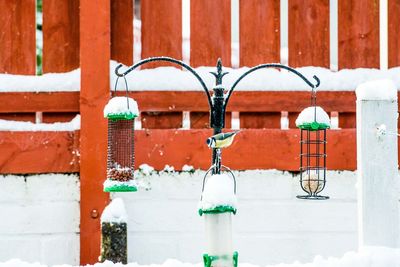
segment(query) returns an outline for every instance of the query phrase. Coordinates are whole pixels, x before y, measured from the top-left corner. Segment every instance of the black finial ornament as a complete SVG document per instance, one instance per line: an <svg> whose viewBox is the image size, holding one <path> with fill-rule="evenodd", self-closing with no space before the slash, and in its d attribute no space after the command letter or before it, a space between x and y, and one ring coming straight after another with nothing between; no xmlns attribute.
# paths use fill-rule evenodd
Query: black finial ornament
<svg viewBox="0 0 400 267"><path fill-rule="evenodd" d="M213 74L216 79L216 85L221 85L222 83L222 78L229 72L222 72L222 62L221 58L218 58L217 63L217 72L211 72L209 73Z"/></svg>

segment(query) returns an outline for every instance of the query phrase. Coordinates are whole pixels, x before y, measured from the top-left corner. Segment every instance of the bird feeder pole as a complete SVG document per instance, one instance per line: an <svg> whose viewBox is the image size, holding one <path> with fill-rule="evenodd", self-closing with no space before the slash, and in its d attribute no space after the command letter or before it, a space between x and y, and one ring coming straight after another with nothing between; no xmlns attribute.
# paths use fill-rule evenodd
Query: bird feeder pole
<svg viewBox="0 0 400 267"><path fill-rule="evenodd" d="M204 214L206 227L207 245L207 253L203 255L204 263L204 267L237 267L238 252L234 252L232 242L231 215L236 213L236 207L232 203L236 198L236 182L233 173L226 167L222 165L221 160L222 151L220 147L212 147L212 163L211 167L204 177L202 197L207 193L207 187L226 178L221 172L222 167L232 175L234 183L234 190L227 193L231 196L224 202L218 203L212 206L205 205L200 210L200 215ZM313 76L316 83L314 84L296 70L287 66L280 64L262 64L248 70L235 81L230 89L226 91L222 83L223 76L229 73L223 72L221 59L217 60L216 72L211 72L215 78L215 85L212 89L213 93L212 96L204 81L194 69L182 61L168 57L154 57L141 60L123 72L119 72L123 64L118 65L115 70L115 74L119 77L124 77L131 72L142 65L152 62L169 62L181 66L191 73L197 79L205 93L207 98L210 111L210 125L213 130L214 137L222 134L222 131L225 126L225 119L226 109L230 98L234 90L240 82L248 75L257 70L267 68L275 68L284 69L298 76L308 85L313 89L317 88L320 82L317 76ZM217 183L217 190L225 190L226 188ZM206 175L211 172L211 176L207 182L205 186ZM233 138L235 133L231 133ZM209 191L215 191L214 189Z"/></svg>

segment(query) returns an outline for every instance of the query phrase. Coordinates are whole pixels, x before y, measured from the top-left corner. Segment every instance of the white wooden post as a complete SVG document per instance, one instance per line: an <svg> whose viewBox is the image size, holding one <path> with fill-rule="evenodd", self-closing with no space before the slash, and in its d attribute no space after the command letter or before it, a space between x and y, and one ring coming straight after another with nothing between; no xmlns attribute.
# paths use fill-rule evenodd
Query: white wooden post
<svg viewBox="0 0 400 267"><path fill-rule="evenodd" d="M398 152L397 120L398 116L397 89L391 80L382 80L365 83L357 87L357 142L358 196L359 246L376 246L399 247L400 241L399 199Z"/></svg>

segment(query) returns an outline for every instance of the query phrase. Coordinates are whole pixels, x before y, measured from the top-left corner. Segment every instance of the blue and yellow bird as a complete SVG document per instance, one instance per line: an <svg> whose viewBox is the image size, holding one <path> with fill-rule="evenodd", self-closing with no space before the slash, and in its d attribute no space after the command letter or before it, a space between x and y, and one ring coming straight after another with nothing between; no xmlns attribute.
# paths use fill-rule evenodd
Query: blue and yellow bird
<svg viewBox="0 0 400 267"><path fill-rule="evenodd" d="M225 148L231 145L233 141L235 136L239 131L233 131L235 132L222 133L214 135L208 138L206 142L207 142L207 145L211 148Z"/></svg>

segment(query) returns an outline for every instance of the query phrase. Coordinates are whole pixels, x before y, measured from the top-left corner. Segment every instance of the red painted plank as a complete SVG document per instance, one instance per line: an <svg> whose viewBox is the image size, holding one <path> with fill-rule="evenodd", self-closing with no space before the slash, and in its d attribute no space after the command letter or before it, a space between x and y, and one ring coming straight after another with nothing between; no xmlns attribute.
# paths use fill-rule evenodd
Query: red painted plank
<svg viewBox="0 0 400 267"><path fill-rule="evenodd" d="M238 91L233 93L231 98L227 107L227 111L267 112L277 112L284 111L299 112L310 105L310 93L303 91ZM136 91L129 94L137 101L141 111L184 111L205 112L209 110L206 96L203 92L185 91ZM355 105L356 97L354 91L318 91L318 104L323 107L327 111L338 111L355 112L356 107Z"/></svg>
<svg viewBox="0 0 400 267"><path fill-rule="evenodd" d="M103 117L103 109L109 98L110 90L109 70L110 52L110 0L80 0L80 34L81 86L80 97L81 129L81 138L80 151L81 155L80 182L81 195L80 206L80 265L93 264L98 261L100 253L100 217L99 217L109 200L109 195L103 192L103 183L106 177L107 125L106 121Z"/></svg>
<svg viewBox="0 0 400 267"><path fill-rule="evenodd" d="M339 128L356 128L356 113L354 112L343 112L339 113Z"/></svg>
<svg viewBox="0 0 400 267"><path fill-rule="evenodd" d="M141 0L141 14L142 26L141 30L142 44L142 59L149 57L160 56L167 56L182 60L182 0L161 0L157 1L147 0ZM142 68L148 68L166 65L165 63L151 63L143 66Z"/></svg>
<svg viewBox="0 0 400 267"><path fill-rule="evenodd" d="M400 9L400 0L388 0L388 57L388 64L389 68L394 67L400 66Z"/></svg>
<svg viewBox="0 0 400 267"><path fill-rule="evenodd" d="M281 128L280 124L281 118L281 112L240 112L240 127L246 129L264 129L262 128L269 129L273 128L275 129L279 129Z"/></svg>
<svg viewBox="0 0 400 267"><path fill-rule="evenodd" d="M65 72L70 71L79 67L79 0L43 0L43 73L56 72Z"/></svg>
<svg viewBox="0 0 400 267"><path fill-rule="evenodd" d="M42 92L38 93L34 92L2 92L0 95L0 103L7 103L7 105L0 105L0 113L5 113L12 112L10 113L25 112L34 112L38 111L49 112L79 112L79 92Z"/></svg>
<svg viewBox="0 0 400 267"><path fill-rule="evenodd" d="M191 21L190 30L191 35L190 42L190 64L195 67L202 66L215 66L218 58L221 58L224 66L231 66L231 5L230 0L221 0L217 1L211 0L197 0L190 3L190 17Z"/></svg>
<svg viewBox="0 0 400 267"><path fill-rule="evenodd" d="M280 1L274 0L240 0L239 4L240 20L239 34L240 42L239 41L240 49L240 66L253 66L264 63L271 62L280 62Z"/></svg>
<svg viewBox="0 0 400 267"><path fill-rule="evenodd" d="M1 46L0 51L0 73L21 74L36 74L36 38L35 40L36 22L35 18L36 10L36 0L16 0L12 1L6 0L0 0L0 42Z"/></svg>
<svg viewBox="0 0 400 267"><path fill-rule="evenodd" d="M289 51L289 65L293 67L310 66L318 66L330 68L329 53L329 0L289 0Z"/></svg>
<svg viewBox="0 0 400 267"><path fill-rule="evenodd" d="M269 112L278 112L282 110L292 112L298 112L310 105L310 93L302 91L236 91L232 96L228 105L228 111ZM0 103L8 103L8 105L0 105L0 113L33 112L39 111L50 112L79 112L79 92L55 92L51 93L45 92L38 93L32 92L5 92L0 94ZM129 94L138 102L139 107L142 112L148 112L163 111L167 112L178 111L207 112L209 111L206 95L202 92L186 91L136 91ZM355 112L355 103L356 99L354 91L320 91L318 94L318 104L328 111L351 112ZM119 93L119 95L125 95L125 93Z"/></svg>
<svg viewBox="0 0 400 267"><path fill-rule="evenodd" d="M142 112L141 115L142 128L147 129L167 129L182 128L182 112Z"/></svg>
<svg viewBox="0 0 400 267"><path fill-rule="evenodd" d="M354 68L380 68L379 51L379 0L366 0L362 1L356 0L338 0L338 36L339 40L338 55L339 69Z"/></svg>
<svg viewBox="0 0 400 267"><path fill-rule="evenodd" d="M5 120L21 121L34 122L36 117L35 113L27 113L23 112L25 113L0 113L0 119Z"/></svg>
<svg viewBox="0 0 400 267"><path fill-rule="evenodd" d="M190 112L190 128L193 129L201 129L210 128L210 116L209 112ZM230 129L231 127L231 112L226 112L225 119L225 129Z"/></svg>
<svg viewBox="0 0 400 267"><path fill-rule="evenodd" d="M0 161L0 174L19 174L42 173L64 173L79 172L79 131L75 132L67 132L63 131L59 132L20 132L0 131Z"/></svg>
<svg viewBox="0 0 400 267"><path fill-rule="evenodd" d="M111 59L115 60L126 65L133 65L133 53L134 49L133 42L133 27L134 9L133 0L115 0L111 2Z"/></svg>
<svg viewBox="0 0 400 267"><path fill-rule="evenodd" d="M267 129L261 130L250 129L252 130L242 130L237 136L232 146L223 150L223 164L233 169L241 170L252 169L274 169L296 171L299 169L299 144L300 138L298 129L288 130ZM174 166L176 170L180 170L184 164L192 165L196 168L208 169L210 164L211 152L204 141L213 134L211 130L184 130L180 131L172 130L142 130L136 132L135 140L136 144L136 165L138 166L143 163L149 164L158 170L162 170L166 164ZM332 130L328 131L328 145L327 149L328 155L327 165L329 169L336 170L356 170L356 136L355 129L348 129L346 130Z"/></svg>

